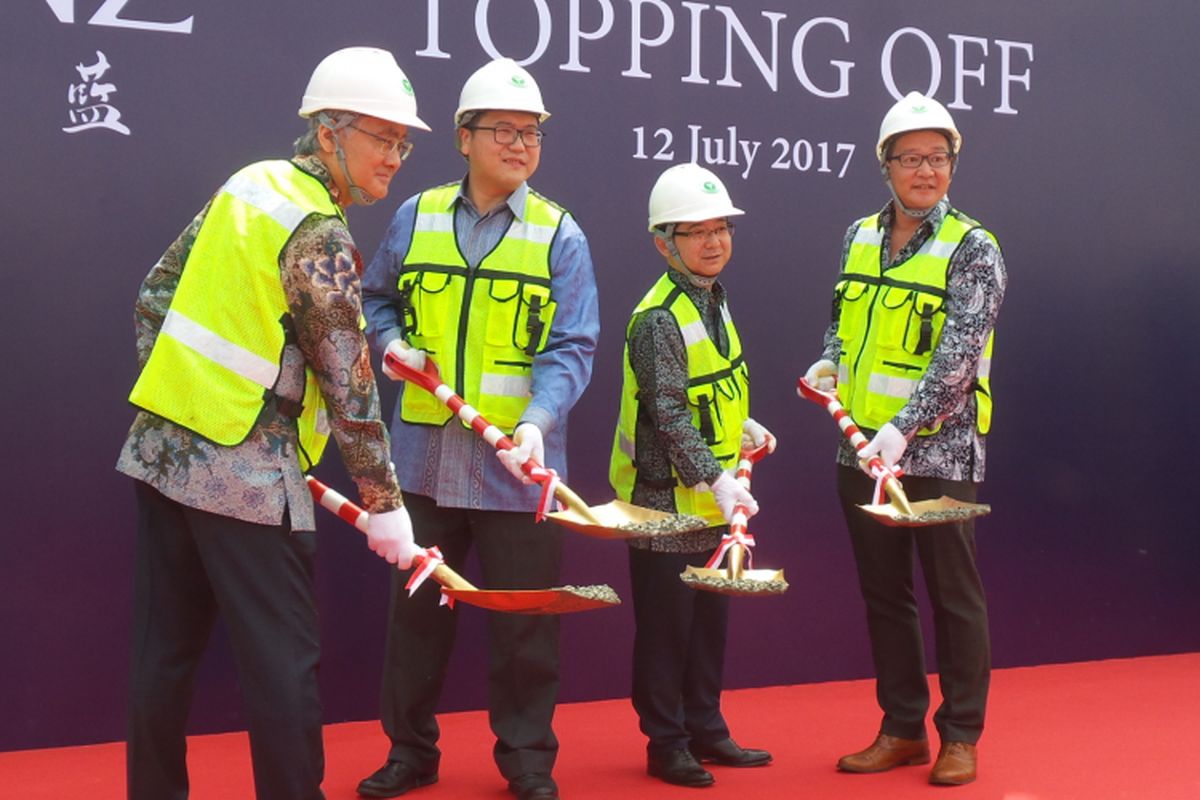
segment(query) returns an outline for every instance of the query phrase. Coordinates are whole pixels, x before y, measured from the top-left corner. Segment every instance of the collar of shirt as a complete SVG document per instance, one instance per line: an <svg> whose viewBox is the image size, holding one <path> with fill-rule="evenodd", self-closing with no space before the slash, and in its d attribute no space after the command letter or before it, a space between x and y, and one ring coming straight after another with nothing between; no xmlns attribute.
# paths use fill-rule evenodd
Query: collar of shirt
<svg viewBox="0 0 1200 800"><path fill-rule="evenodd" d="M295 156L290 160L297 167L321 181L332 197L336 199L335 192L335 186L331 174L319 157L315 155Z"/></svg>
<svg viewBox="0 0 1200 800"><path fill-rule="evenodd" d="M523 221L529 188L527 182L522 182L522 184L510 194L505 202L489 212L487 216L498 213L506 207L516 219ZM469 210L477 219L481 216L466 192L468 179L464 177L460 185L459 191L451 203L451 207L456 203Z"/></svg>
<svg viewBox="0 0 1200 800"><path fill-rule="evenodd" d="M685 274L674 268L668 268L668 274L671 280L689 296L698 308L704 310L714 307L718 308L726 301L726 291L719 281L714 282L709 289L698 287L692 284Z"/></svg>
<svg viewBox="0 0 1200 800"><path fill-rule="evenodd" d="M948 197L943 197L921 223L908 242L891 263L896 264L904 261L911 257L940 227L951 206ZM890 240L896 212L893 203L889 201L879 213L879 225L884 234L882 248L884 263L887 264L886 255L890 249Z"/></svg>

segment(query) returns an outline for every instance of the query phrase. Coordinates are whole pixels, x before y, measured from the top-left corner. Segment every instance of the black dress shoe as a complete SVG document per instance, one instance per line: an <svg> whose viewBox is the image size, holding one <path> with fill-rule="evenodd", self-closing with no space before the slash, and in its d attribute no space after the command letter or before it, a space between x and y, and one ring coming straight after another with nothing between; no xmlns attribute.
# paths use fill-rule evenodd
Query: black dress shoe
<svg viewBox="0 0 1200 800"><path fill-rule="evenodd" d="M713 744L705 745L694 743L689 746L691 752L699 762L713 763L721 766L742 767L754 767L769 764L772 760L772 755L767 751L759 749L750 749L742 748L729 737Z"/></svg>
<svg viewBox="0 0 1200 800"><path fill-rule="evenodd" d="M400 796L416 788L432 784L438 781L438 772L422 772L405 763L397 761L388 761L384 766L360 782L356 791L360 796L376 798L387 798Z"/></svg>
<svg viewBox="0 0 1200 800"><path fill-rule="evenodd" d="M520 800L558 800L559 796L557 786L549 774L539 773L531 773L519 776L509 781L509 790Z"/></svg>
<svg viewBox="0 0 1200 800"><path fill-rule="evenodd" d="M714 776L702 767L687 749L677 749L656 755L652 754L648 755L647 766L648 774L671 784L690 787L705 787L714 784Z"/></svg>

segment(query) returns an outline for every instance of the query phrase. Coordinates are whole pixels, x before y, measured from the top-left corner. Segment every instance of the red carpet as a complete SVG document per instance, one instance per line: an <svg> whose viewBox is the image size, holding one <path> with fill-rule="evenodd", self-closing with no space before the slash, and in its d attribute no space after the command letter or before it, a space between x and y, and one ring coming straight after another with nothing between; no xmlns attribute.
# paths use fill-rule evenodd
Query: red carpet
<svg viewBox="0 0 1200 800"><path fill-rule="evenodd" d="M947 800L1188 800L1200 799L1200 766L1193 760L1200 749L1200 653L1004 670L994 673L987 732L980 744L980 778L965 787L932 787L926 783L927 767L910 767L875 775L842 775L832 767L839 755L868 745L878 720L870 681L855 681L726 692L725 713L738 741L774 751L775 763L765 768L741 770L714 768L717 785L701 790L670 787L644 775L644 744L627 700L561 705L555 720L562 747L556 777L567 800L770 798L889 800L938 797ZM0 797L27 800L67 797L103 800L123 799L123 743L0 754ZM482 711L441 716L444 752L440 783L408 795L422 800L508 799L490 758L491 735ZM245 734L192 737L189 749L194 798L201 800L253 798ZM377 722L338 724L326 728L327 774L325 789L329 800L353 799L355 782L381 764L387 747Z"/></svg>

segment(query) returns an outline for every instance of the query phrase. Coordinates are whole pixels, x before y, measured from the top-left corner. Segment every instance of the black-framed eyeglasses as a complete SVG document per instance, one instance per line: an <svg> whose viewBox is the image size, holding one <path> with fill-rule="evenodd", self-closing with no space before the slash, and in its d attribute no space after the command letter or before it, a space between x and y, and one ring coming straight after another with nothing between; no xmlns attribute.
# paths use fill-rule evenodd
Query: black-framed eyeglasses
<svg viewBox="0 0 1200 800"><path fill-rule="evenodd" d="M927 162L931 168L936 169L944 168L953 162L955 156L949 152L940 151L925 155L914 153L905 153L888 157L887 161L897 161L901 167L908 169L917 169L922 163Z"/></svg>
<svg viewBox="0 0 1200 800"><path fill-rule="evenodd" d="M544 132L537 128L526 128L520 129L508 126L467 126L468 130L491 130L495 143L502 145L510 145L516 142L518 135L525 147L530 148L539 147L544 137Z"/></svg>
<svg viewBox="0 0 1200 800"><path fill-rule="evenodd" d="M376 141L375 145L379 155L385 157L398 153L400 161L405 161L412 152L414 145L406 140L400 140L382 136L359 127L351 122L347 126L370 137Z"/></svg>
<svg viewBox="0 0 1200 800"><path fill-rule="evenodd" d="M701 242L705 242L711 237L715 237L719 239L726 239L732 237L736 226L732 222L728 222L708 229L693 229L686 231L675 230L673 235L687 239L694 239Z"/></svg>

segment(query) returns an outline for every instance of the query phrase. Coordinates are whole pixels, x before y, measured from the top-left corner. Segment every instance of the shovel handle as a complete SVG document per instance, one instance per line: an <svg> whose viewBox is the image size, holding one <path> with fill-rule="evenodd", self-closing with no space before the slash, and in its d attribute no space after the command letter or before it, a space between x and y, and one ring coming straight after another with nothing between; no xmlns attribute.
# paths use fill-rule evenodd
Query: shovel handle
<svg viewBox="0 0 1200 800"><path fill-rule="evenodd" d="M801 376L797 381L797 393L802 397L823 406L834 419L851 444L860 453L868 445L868 440L858 427L837 398L836 391L823 392L810 384ZM876 454L865 460L871 472L882 470L889 473L888 482L896 480Z"/></svg>
<svg viewBox="0 0 1200 800"><path fill-rule="evenodd" d="M306 475L306 482L315 501L358 529L363 533L367 534L369 513L346 497L311 475ZM443 563L436 567L431 576L443 587L451 589L474 589L474 586L452 569ZM413 563L417 567L427 558L423 552L414 556Z"/></svg>
<svg viewBox="0 0 1200 800"><path fill-rule="evenodd" d="M454 392L441 378L436 363L427 356L423 370L415 370L388 352L383 356L388 367L404 379L417 385L433 394L457 416L497 450L513 450L516 446L512 440ZM569 508L595 524L600 524L588 505L567 486L560 481L555 485L555 496ZM520 466L523 472L536 482L541 483L548 479L535 459L531 458Z"/></svg>
<svg viewBox="0 0 1200 800"><path fill-rule="evenodd" d="M735 477L736 481L749 492L753 465L769 452L766 443L757 447L742 449ZM738 503L734 508L730 528L731 535L748 535L749 508L744 504ZM736 580L741 577L744 557L743 546L735 543L729 547L727 553L729 577Z"/></svg>

